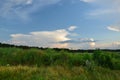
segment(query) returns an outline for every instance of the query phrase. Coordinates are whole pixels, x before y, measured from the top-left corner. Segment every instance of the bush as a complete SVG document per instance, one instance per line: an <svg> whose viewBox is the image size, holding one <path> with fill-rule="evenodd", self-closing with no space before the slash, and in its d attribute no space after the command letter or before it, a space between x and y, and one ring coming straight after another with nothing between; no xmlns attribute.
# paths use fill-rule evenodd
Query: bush
<svg viewBox="0 0 120 80"><path fill-rule="evenodd" d="M113 67L112 58L110 54L104 53L101 51L95 51L93 55L93 60L97 63L95 64L105 67L109 67L107 68L113 69Z"/></svg>
<svg viewBox="0 0 120 80"><path fill-rule="evenodd" d="M79 54L75 54L71 55L71 56L69 60L69 65L72 66L79 66L84 65L84 61L82 56Z"/></svg>

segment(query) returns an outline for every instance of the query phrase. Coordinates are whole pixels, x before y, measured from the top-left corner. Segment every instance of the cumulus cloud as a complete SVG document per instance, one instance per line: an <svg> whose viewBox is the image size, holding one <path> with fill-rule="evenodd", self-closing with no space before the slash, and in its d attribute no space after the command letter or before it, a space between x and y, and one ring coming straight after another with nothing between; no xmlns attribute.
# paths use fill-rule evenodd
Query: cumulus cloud
<svg viewBox="0 0 120 80"><path fill-rule="evenodd" d="M95 42L90 42L89 46L90 45L93 49L96 45L96 43Z"/></svg>
<svg viewBox="0 0 120 80"><path fill-rule="evenodd" d="M108 27L107 28L107 29L113 31L120 32L120 27L118 26L110 26Z"/></svg>
<svg viewBox="0 0 120 80"><path fill-rule="evenodd" d="M31 32L28 34L11 34L11 40L9 41L11 44L22 45L36 46L43 47L67 47L67 44L52 43L55 42L61 41L68 40L70 39L67 37L69 34L69 32L64 29L59 29L61 30L49 31L41 31Z"/></svg>
<svg viewBox="0 0 120 80"><path fill-rule="evenodd" d="M76 26L71 26L67 29L70 31L72 31L76 29L78 27Z"/></svg>
<svg viewBox="0 0 120 80"><path fill-rule="evenodd" d="M28 18L31 13L35 12L40 9L46 6L58 3L60 0L2 0L4 1L0 1L0 16L3 17L7 18L18 17L24 19Z"/></svg>
<svg viewBox="0 0 120 80"><path fill-rule="evenodd" d="M80 47L84 49L84 47L85 49L87 45L88 46L92 48L94 47L97 40L95 40L92 38L82 38L78 39L74 37L73 39L72 37L70 36L74 34L74 33L70 31L67 30L69 29L58 29L60 30L46 31L37 31L31 32L27 34L13 34L9 35L11 36L11 39L5 43L8 43L18 45L24 45L31 46L46 47L50 47L54 48L52 47L59 48L71 48L69 47L77 48L79 49Z"/></svg>

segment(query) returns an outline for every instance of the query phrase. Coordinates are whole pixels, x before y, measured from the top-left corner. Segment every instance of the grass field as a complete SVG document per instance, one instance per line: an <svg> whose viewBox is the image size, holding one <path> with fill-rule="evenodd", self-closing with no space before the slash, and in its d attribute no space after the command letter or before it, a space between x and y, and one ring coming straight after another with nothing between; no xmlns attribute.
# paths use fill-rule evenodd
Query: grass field
<svg viewBox="0 0 120 80"><path fill-rule="evenodd" d="M74 53L62 50L62 49L59 51L57 51L53 49L46 49L44 50L32 48L33 49L29 49L13 48L15 47L9 48L2 48L1 46L0 51L0 80L120 80L120 53L118 52L112 52L106 51L96 50L92 53L85 52L83 53Z"/></svg>
<svg viewBox="0 0 120 80"><path fill-rule="evenodd" d="M9 66L7 67L3 66L1 67L0 68L0 80L120 80L120 71L118 70L111 70L99 67L95 68L95 70L94 71L90 71L88 70L84 67L74 67L70 68L61 66L57 66L41 67L36 67L20 66Z"/></svg>

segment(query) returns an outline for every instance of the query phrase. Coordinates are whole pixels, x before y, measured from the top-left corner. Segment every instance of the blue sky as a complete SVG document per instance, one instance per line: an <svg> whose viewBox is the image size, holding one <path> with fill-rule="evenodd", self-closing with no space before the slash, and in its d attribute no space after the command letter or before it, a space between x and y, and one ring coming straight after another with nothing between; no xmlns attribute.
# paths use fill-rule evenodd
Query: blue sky
<svg viewBox="0 0 120 80"><path fill-rule="evenodd" d="M19 45L39 46L40 47L54 47L63 48L82 49L89 49L100 48L115 49L119 49L120 47L120 7L120 1L118 0L0 0L0 41L2 42Z"/></svg>

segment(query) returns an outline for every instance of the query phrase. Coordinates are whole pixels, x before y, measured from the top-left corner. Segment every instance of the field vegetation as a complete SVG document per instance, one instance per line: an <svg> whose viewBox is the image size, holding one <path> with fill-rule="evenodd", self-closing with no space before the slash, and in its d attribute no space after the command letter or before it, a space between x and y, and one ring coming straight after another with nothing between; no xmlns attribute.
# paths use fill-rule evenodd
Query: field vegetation
<svg viewBox="0 0 120 80"><path fill-rule="evenodd" d="M11 46L7 47L2 45L0 48L0 80L120 80L120 52L118 51L109 51L101 50L97 49L90 52L86 50L84 52L76 51L71 51L64 49L57 49L45 48L47 49L40 48L42 49L37 48L21 47L23 48L19 47Z"/></svg>

